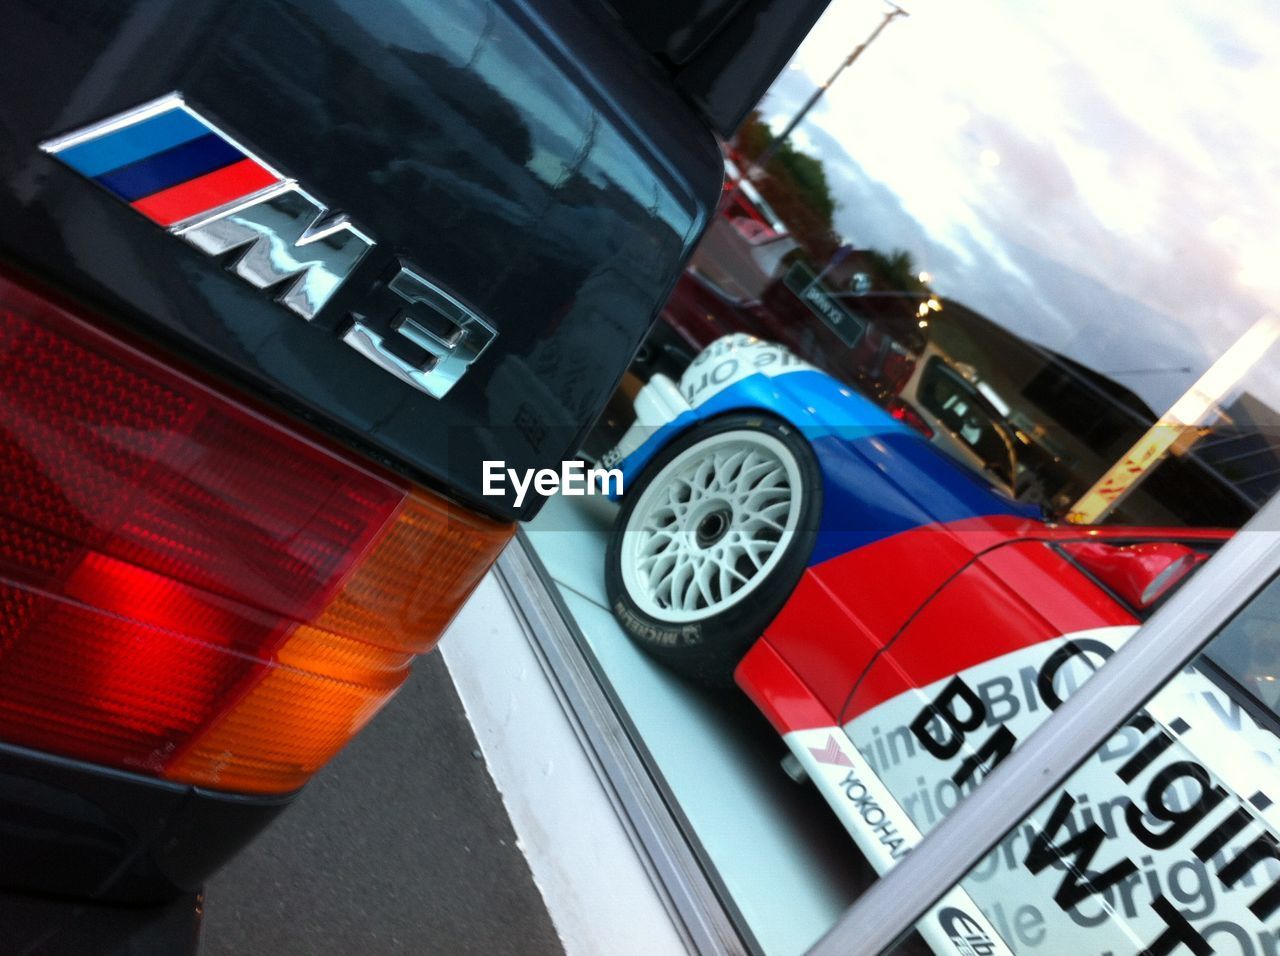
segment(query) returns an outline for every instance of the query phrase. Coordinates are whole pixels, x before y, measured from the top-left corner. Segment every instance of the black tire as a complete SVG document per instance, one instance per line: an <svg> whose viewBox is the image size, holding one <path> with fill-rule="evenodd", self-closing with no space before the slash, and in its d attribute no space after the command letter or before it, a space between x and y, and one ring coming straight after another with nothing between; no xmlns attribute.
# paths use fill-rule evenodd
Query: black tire
<svg viewBox="0 0 1280 956"><path fill-rule="evenodd" d="M733 684L733 672L742 657L782 608L799 582L813 549L822 505L822 478L813 450L793 425L764 414L735 413L700 424L662 450L627 490L606 550L605 583L610 606L622 629L645 651L673 671L706 686L727 687ZM746 587L748 595L716 612L709 604L700 620L669 622L643 609L624 582L625 541L628 533L641 533L631 529L633 516L646 491L672 462L697 446L717 445L750 432L775 439L794 461L798 475L799 498L790 505L797 517L789 540L773 548L780 553L776 560L769 558ZM697 536L684 540L699 543L704 539Z"/></svg>

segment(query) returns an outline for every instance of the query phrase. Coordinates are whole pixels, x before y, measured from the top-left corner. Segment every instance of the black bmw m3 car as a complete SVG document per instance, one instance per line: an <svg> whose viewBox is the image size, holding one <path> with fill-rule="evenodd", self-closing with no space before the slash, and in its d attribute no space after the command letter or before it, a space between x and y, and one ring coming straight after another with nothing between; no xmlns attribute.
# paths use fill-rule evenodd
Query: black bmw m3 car
<svg viewBox="0 0 1280 956"><path fill-rule="evenodd" d="M0 45L0 734L0 931L6 951L187 951L194 946L201 883L268 822L392 696L541 498L484 497L481 461L501 458L517 469L553 466L574 453L625 370L719 200L723 169L716 137L730 134L826 6L819 0L721 0L695 5L604 0L211 0L195 3L14 0L5 7Z"/></svg>

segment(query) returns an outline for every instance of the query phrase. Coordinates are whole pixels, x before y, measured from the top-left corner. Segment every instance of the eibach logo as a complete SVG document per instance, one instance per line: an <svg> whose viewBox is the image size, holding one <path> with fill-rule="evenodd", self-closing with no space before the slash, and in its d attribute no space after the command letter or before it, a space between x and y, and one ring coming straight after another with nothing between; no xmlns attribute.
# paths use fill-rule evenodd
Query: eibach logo
<svg viewBox="0 0 1280 956"><path fill-rule="evenodd" d="M954 907L946 907L939 912L938 919L943 931L961 956L991 956L997 949L996 943L983 929L980 924L963 911Z"/></svg>

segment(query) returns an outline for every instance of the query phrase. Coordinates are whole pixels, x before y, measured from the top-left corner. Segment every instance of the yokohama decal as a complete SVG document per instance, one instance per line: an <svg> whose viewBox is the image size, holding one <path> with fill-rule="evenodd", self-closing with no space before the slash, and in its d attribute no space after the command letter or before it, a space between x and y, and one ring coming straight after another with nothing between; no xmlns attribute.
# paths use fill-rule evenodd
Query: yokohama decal
<svg viewBox="0 0 1280 956"><path fill-rule="evenodd" d="M839 727L826 727L792 732L783 738L877 872L883 874L920 842L921 833ZM957 953L966 956L1011 956L1012 952L964 889L957 887L949 891L916 926L936 953Z"/></svg>

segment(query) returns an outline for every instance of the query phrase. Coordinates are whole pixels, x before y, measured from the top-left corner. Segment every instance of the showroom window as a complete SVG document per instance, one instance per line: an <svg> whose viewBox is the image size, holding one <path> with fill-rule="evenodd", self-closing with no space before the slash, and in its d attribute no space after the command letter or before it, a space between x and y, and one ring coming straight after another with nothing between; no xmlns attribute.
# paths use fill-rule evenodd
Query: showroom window
<svg viewBox="0 0 1280 956"><path fill-rule="evenodd" d="M1275 642L1280 592L1280 524L1275 503L1229 545L1208 572L1128 645L1100 679L1072 699L993 779L991 789L953 816L913 860L850 912L814 952L847 953L853 940L877 952L921 914L920 923L892 952L912 952L921 936L966 953L1272 953L1280 940L1274 929L1280 905L1280 847L1277 843L1274 795L1280 740L1270 692L1279 671ZM984 926L971 916L980 910L990 922Z"/></svg>
<svg viewBox="0 0 1280 956"><path fill-rule="evenodd" d="M1280 861L1274 763L1280 760L1280 623L1274 494L1280 484L1280 323L1270 313L1280 294L1274 222L1280 207L1269 93L1280 81L1267 51L1280 39L1280 18L1265 6L1030 7L999 0L960 7L926 0L904 12L865 0L837 0L724 151L725 201L598 424L582 441L586 493L553 495L500 566L510 591L553 638L543 647L695 950L768 953L905 951L989 953L1280 952Z"/></svg>

